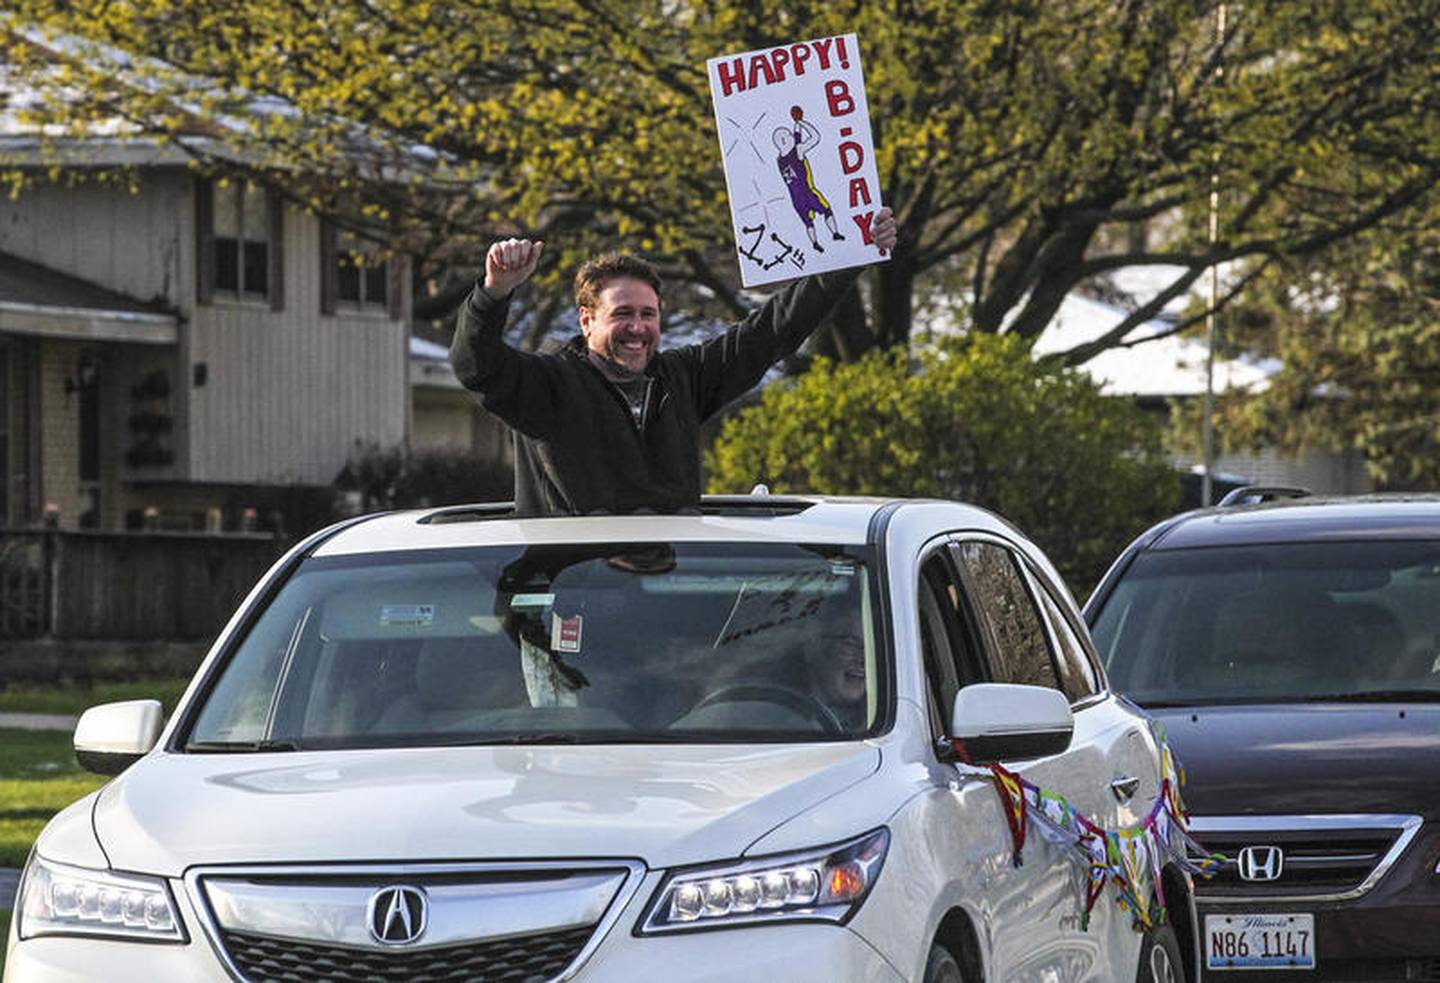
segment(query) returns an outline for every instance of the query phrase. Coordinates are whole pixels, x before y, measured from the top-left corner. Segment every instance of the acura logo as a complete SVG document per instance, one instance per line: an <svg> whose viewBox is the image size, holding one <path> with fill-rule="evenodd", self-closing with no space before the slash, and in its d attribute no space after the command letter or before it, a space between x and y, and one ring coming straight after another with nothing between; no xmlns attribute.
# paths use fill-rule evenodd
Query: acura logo
<svg viewBox="0 0 1440 983"><path fill-rule="evenodd" d="M386 945L403 945L417 940L425 930L427 915L427 900L423 891L415 887L399 885L380 889L372 895L368 904L367 916L370 933L375 940Z"/></svg>
<svg viewBox="0 0 1440 983"><path fill-rule="evenodd" d="M1239 851L1237 862L1238 873L1243 880L1257 882L1279 880L1283 869L1284 857L1281 848L1273 846L1246 846Z"/></svg>

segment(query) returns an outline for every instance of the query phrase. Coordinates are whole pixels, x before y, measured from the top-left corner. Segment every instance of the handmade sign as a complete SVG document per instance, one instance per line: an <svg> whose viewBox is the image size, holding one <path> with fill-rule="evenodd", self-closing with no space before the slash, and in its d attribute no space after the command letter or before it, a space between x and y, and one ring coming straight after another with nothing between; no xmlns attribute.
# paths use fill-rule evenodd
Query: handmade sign
<svg viewBox="0 0 1440 983"><path fill-rule="evenodd" d="M1179 796L1184 777L1175 761L1158 722L1150 721L1161 755L1161 791L1148 815L1136 826L1112 831L1104 829L1073 808L1064 797L1042 789L995 763L984 769L961 765L964 771L977 776L989 772L1012 833L1013 864L1022 866L1027 826L1032 824L1045 839L1063 849L1071 859L1087 872L1088 882L1081 925L1083 929L1107 882L1115 887L1119 907L1130 912L1138 929L1149 929L1164 922L1166 909L1161 871L1168 860L1201 877L1211 877L1227 858L1206 852L1188 833L1188 819Z"/></svg>
<svg viewBox="0 0 1440 983"><path fill-rule="evenodd" d="M854 33L710 59L707 64L743 283L749 287L812 273L872 263L886 258L871 237L871 223L881 204L858 42Z"/></svg>

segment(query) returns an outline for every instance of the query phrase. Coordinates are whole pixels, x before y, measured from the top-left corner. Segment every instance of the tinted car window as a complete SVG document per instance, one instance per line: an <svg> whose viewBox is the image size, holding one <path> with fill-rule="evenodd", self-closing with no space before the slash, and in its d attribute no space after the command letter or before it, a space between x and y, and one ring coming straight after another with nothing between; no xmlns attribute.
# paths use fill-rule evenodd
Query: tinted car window
<svg viewBox="0 0 1440 983"><path fill-rule="evenodd" d="M1054 633L1057 644L1056 663L1062 690L1073 703L1097 692L1099 687L1094 668L1090 662L1082 642L1054 598L1042 587L1038 593Z"/></svg>
<svg viewBox="0 0 1440 983"><path fill-rule="evenodd" d="M956 578L943 553L937 551L923 565L919 594L921 637L927 675L940 718L937 733L942 734L948 731L956 693L962 686L983 680L983 664L968 607Z"/></svg>
<svg viewBox="0 0 1440 983"><path fill-rule="evenodd" d="M988 628L992 641L995 681L1052 687L1058 684L1041 619L1014 558L1007 549L991 543L971 541L958 544L956 548L979 618Z"/></svg>
<svg viewBox="0 0 1440 983"><path fill-rule="evenodd" d="M858 736L874 731L882 717L882 665L868 553L858 550L788 545L593 544L440 550L308 559L273 599L231 658L201 707L187 744L193 750L244 750L246 746L349 747L437 743L480 743L519 738L558 739L581 732L587 741L810 740Z"/></svg>
<svg viewBox="0 0 1440 983"><path fill-rule="evenodd" d="M1136 558L1097 614L1091 633L1113 687L1144 703L1232 702L1329 698L1357 699L1369 694L1440 695L1440 547L1432 543L1374 541L1265 545L1150 552Z"/></svg>

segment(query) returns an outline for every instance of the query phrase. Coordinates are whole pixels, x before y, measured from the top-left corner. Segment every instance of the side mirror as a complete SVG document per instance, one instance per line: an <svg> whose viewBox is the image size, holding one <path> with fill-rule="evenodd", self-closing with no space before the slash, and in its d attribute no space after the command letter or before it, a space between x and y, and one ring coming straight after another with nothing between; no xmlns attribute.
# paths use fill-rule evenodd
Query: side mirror
<svg viewBox="0 0 1440 983"><path fill-rule="evenodd" d="M163 725L163 710L158 700L144 699L103 704L86 710L76 725L73 741L77 761L85 770L104 775L117 775L153 748L158 740Z"/></svg>
<svg viewBox="0 0 1440 983"><path fill-rule="evenodd" d="M1046 687L1012 684L983 683L970 685L959 690L954 704L949 741L956 754L975 764L1042 757L1061 753L1069 747L1074 727L1074 719L1066 697L1057 690Z"/></svg>

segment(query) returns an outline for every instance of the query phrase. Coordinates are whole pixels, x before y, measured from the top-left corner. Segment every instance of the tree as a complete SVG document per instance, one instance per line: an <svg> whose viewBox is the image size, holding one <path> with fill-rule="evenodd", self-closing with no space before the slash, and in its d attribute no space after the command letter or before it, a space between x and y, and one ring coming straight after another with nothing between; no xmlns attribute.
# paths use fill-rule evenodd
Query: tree
<svg viewBox="0 0 1440 983"><path fill-rule="evenodd" d="M975 335L918 351L913 368L901 350L874 352L851 364L818 359L812 369L791 383L768 388L759 404L729 419L706 458L712 492L743 492L760 480L776 492L799 491L845 494L958 498L993 509L1017 524L1043 546L1074 588L1093 586L1109 561L1134 534L1178 505L1180 485L1161 448L1159 428L1131 403L1103 396L1088 376L1052 361L1033 362L1021 340Z"/></svg>
<svg viewBox="0 0 1440 983"><path fill-rule="evenodd" d="M1312 448L1361 451L1375 480L1392 488L1434 488L1440 485L1440 307L1440 232L1433 219L1425 216L1414 228L1362 235L1325 254L1323 261L1261 280L1226 320L1226 345L1280 358L1282 368L1264 392L1230 395L1221 401L1216 432L1228 447L1241 450L1268 444L1295 453Z"/></svg>
<svg viewBox="0 0 1440 983"><path fill-rule="evenodd" d="M1066 355L1075 364L1118 342L1219 261L1245 262L1258 277L1278 258L1309 256L1421 203L1440 180L1440 99L1432 75L1440 50L1440 0L1377 0L1360 5L1311 0L1228 2L1225 32L1215 32L1218 0L897 0L505 0L12 0L0 28L12 69L53 96L32 118L62 123L122 117L139 133L173 140L214 166L217 134L244 152L225 157L286 184L315 209L331 208L362 189L370 219L408 249L475 265L490 236L519 229L548 239L549 287L598 241L654 253L668 273L701 290L683 300L739 312L751 302L739 292L704 67L706 57L855 30L862 44L885 199L901 219L901 245L871 276L868 314L856 297L843 308L828 350L846 356L908 340L916 300L937 291L966 298L965 315L976 330L1035 339L1067 293L1134 265L1174 264L1174 283L1101 339ZM1212 176L1223 191L1221 233L1212 246L1203 231ZM37 26L108 44L135 57L45 41ZM1145 223L1165 228L1151 243L1129 233Z"/></svg>

